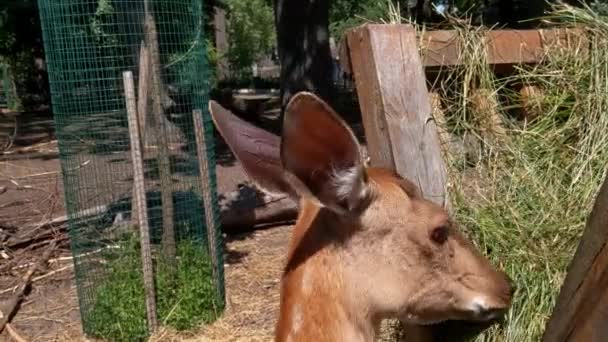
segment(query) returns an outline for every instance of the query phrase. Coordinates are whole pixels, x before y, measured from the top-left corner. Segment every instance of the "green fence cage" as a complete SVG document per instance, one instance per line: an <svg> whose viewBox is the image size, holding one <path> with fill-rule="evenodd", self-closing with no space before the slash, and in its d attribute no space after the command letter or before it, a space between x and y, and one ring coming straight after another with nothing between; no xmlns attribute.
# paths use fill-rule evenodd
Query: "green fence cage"
<svg viewBox="0 0 608 342"><path fill-rule="evenodd" d="M224 281L222 253L209 253L214 250L222 251L215 169L213 129L207 106L212 73L206 60L202 0L38 0L64 184L65 199L83 329L87 335L115 341L143 340L151 333L148 325L136 209L133 205L133 168L123 72L132 71L142 140L145 195L152 255L156 306L155 312L159 322L180 330L213 321L224 308ZM198 157L193 115L202 115L206 153ZM200 174L199 157L205 158L208 169L207 174ZM210 200L204 201L206 188L212 195Z"/></svg>

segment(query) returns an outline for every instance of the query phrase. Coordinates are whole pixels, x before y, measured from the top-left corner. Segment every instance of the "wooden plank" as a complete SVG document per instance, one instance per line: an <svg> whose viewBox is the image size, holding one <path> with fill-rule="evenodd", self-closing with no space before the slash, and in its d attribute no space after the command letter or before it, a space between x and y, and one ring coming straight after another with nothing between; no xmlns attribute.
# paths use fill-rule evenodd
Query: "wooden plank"
<svg viewBox="0 0 608 342"><path fill-rule="evenodd" d="M418 185L425 197L441 205L449 206L446 189L447 178L445 165L442 157L436 125L432 119L430 101L423 69L417 47L417 40L414 28L410 25L368 25L355 28L347 34L347 42L364 125L371 165L395 170Z"/></svg>
<svg viewBox="0 0 608 342"><path fill-rule="evenodd" d="M219 275L218 254L217 247L221 245L218 241L218 232L221 237L221 232L215 221L213 206L213 194L210 187L211 183L207 155L207 150L208 146L205 137L205 131L203 121L203 113L199 108L192 111L195 133L196 149L199 165L199 170L203 203L205 215L204 215L210 254L212 261L212 273L215 286L218 294L223 293L222 280ZM224 301L225 297L220 299Z"/></svg>
<svg viewBox="0 0 608 342"><path fill-rule="evenodd" d="M146 146L146 133L148 130L148 106L149 100L148 95L151 84L150 75L150 63L149 52L144 42L142 40L140 48L139 70L138 83L137 108L138 121L140 133L140 137L142 146Z"/></svg>
<svg viewBox="0 0 608 342"><path fill-rule="evenodd" d="M538 63L544 54L544 46L541 39L540 31L536 30L497 30L488 32L487 41L487 55L489 64L523 64Z"/></svg>
<svg viewBox="0 0 608 342"><path fill-rule="evenodd" d="M489 64L496 65L531 64L537 63L541 60L544 51L549 45L557 43L563 44L567 41L572 46L576 45L586 49L584 31L580 29L550 29L546 30L487 30L487 59ZM419 38L422 63L426 68L433 68L445 66L454 66L460 64L460 49L461 43L457 30L436 30L424 32ZM340 59L343 68L348 74L351 69L351 62L348 57L346 41L342 41L340 48Z"/></svg>
<svg viewBox="0 0 608 342"><path fill-rule="evenodd" d="M123 76L128 122L131 144L131 151L133 170L133 176L134 192L135 196L133 206L139 220L140 244L142 263L142 268L148 329L150 333L154 333L158 327L158 322L156 312L156 295L154 281L154 275L150 242L147 208L145 194L145 187L141 141L139 134L139 125L138 121L133 78L131 71L124 71Z"/></svg>
<svg viewBox="0 0 608 342"><path fill-rule="evenodd" d="M608 177L598 192L594 206L586 224L586 228L573 259L568 268L568 272L560 292L555 309L548 323L543 338L543 342L573 341L604 341L608 333L608 326L606 322L608 318L608 224Z"/></svg>
<svg viewBox="0 0 608 342"><path fill-rule="evenodd" d="M438 30L436 31L428 31L421 37L419 37L420 51L422 62L425 67L454 65L458 62L460 53L459 51L458 32L453 30Z"/></svg>

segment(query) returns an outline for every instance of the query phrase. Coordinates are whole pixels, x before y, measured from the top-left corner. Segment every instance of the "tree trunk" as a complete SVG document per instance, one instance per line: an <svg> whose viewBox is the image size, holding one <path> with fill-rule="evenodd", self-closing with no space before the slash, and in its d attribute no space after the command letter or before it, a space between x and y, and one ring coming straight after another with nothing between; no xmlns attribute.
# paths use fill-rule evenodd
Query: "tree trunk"
<svg viewBox="0 0 608 342"><path fill-rule="evenodd" d="M274 0L275 23L277 32L278 52L281 69L280 75L281 95L281 104L282 114L290 98L299 91L309 91L314 93L331 104L331 93L332 89L331 74L332 67L329 40L329 1L301 0Z"/></svg>
<svg viewBox="0 0 608 342"><path fill-rule="evenodd" d="M539 22L538 18L542 16L548 4L543 0L532 0L528 1L520 0L489 0L483 14L484 20L484 24L491 26L497 25L500 27L504 26L509 28L518 29L530 29L536 27Z"/></svg>

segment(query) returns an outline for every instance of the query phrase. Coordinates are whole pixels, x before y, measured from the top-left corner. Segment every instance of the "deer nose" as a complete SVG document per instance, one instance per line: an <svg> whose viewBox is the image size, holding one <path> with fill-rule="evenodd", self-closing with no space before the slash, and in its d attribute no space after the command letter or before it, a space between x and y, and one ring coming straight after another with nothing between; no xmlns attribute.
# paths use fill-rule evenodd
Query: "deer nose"
<svg viewBox="0 0 608 342"><path fill-rule="evenodd" d="M506 311L506 307L494 307L489 305L485 298L477 297L472 300L471 308L477 321L491 321L499 318L503 316Z"/></svg>

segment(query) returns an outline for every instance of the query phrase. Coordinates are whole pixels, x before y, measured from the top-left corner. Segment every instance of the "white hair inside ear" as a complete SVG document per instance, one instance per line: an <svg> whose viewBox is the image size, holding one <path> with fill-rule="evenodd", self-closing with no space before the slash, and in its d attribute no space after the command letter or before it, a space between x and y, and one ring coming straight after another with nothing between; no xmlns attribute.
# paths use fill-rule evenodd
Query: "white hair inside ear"
<svg viewBox="0 0 608 342"><path fill-rule="evenodd" d="M339 202L345 204L345 207L339 209L350 211L356 209L362 201L369 197L370 188L369 187L365 180L364 172L364 168L358 165L349 168L339 169L333 169L330 185Z"/></svg>

